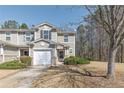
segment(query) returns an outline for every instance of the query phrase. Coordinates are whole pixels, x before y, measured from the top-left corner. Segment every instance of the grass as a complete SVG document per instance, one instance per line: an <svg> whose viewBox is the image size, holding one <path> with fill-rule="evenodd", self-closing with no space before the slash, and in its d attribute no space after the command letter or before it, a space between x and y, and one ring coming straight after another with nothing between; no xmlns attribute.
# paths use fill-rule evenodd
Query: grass
<svg viewBox="0 0 124 93"><path fill-rule="evenodd" d="M116 63L116 80L114 81L109 80L106 78L107 62L91 62L90 64L82 65L65 65L61 66L53 67L48 68L47 70L40 75L38 79L33 81L32 83L33 87L40 88L99 88L97 87L104 88L119 88L123 87L124 89L124 65L123 63L121 64Z"/></svg>
<svg viewBox="0 0 124 93"><path fill-rule="evenodd" d="M26 65L25 64L20 62L21 61L13 60L15 61L10 61L0 64L0 69L19 69L26 68Z"/></svg>

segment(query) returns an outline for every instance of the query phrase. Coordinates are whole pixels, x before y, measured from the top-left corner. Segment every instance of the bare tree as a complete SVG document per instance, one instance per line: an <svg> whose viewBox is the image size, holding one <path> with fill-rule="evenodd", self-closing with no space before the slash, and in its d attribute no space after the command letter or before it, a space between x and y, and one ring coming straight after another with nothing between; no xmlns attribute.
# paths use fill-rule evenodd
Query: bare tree
<svg viewBox="0 0 124 93"><path fill-rule="evenodd" d="M100 25L108 35L109 37L109 49L108 64L107 77L113 79L115 79L115 60L117 51L119 47L120 47L124 40L124 6L119 6L114 5L110 6L94 6L92 7L86 6L86 8L89 12L90 14L97 23L100 24Z"/></svg>
<svg viewBox="0 0 124 93"><path fill-rule="evenodd" d="M82 56L85 57L85 49L87 40L85 32L85 26L81 25L77 28L76 44L77 46L76 45L77 49L76 47L77 54L78 56Z"/></svg>

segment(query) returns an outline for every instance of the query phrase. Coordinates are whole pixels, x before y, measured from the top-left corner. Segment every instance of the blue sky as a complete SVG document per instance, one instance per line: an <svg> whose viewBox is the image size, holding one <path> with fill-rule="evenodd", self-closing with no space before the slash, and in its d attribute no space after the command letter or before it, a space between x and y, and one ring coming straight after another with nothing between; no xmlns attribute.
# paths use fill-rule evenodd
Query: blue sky
<svg viewBox="0 0 124 93"><path fill-rule="evenodd" d="M46 21L47 22L48 22L56 26L60 27L64 27L70 23L70 22L74 22L75 23L79 22L84 18L82 17L88 14L88 13L86 9L82 8L81 8L78 6L42 6L44 5L40 6L35 5L25 6L6 6L2 5L4 6L0 6L0 23L2 23L7 20L15 20L20 23L26 23L31 27L33 25L35 25Z"/></svg>

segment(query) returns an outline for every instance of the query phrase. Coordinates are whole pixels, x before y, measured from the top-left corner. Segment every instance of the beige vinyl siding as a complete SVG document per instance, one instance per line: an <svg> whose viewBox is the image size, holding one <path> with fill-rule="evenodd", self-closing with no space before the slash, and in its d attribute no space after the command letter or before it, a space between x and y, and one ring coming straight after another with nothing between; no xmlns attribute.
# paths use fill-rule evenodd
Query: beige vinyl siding
<svg viewBox="0 0 124 93"><path fill-rule="evenodd" d="M18 48L12 47L4 47L4 54L8 55L12 54L13 55L18 55Z"/></svg>
<svg viewBox="0 0 124 93"><path fill-rule="evenodd" d="M39 30L35 32L35 40L38 39L42 38L41 37L41 31L44 30L51 30L51 27L47 26L44 25L44 26L39 27Z"/></svg>
<svg viewBox="0 0 124 93"><path fill-rule="evenodd" d="M58 36L58 42L61 43L69 45L69 48L72 49L72 53L71 54L69 49L69 55L75 56L75 36L74 35L72 36L68 36L68 42L64 42L64 36L62 35L60 36Z"/></svg>
<svg viewBox="0 0 124 93"><path fill-rule="evenodd" d="M62 43L61 42L63 43L64 41L64 36L58 36L58 42Z"/></svg>
<svg viewBox="0 0 124 93"><path fill-rule="evenodd" d="M18 42L19 40L18 45L26 45L27 42L32 42L30 41L26 41L26 33L24 32L19 32L18 37ZM31 40L35 37L32 38L32 36L34 36L34 33L30 33L30 38Z"/></svg>
<svg viewBox="0 0 124 93"><path fill-rule="evenodd" d="M18 48L16 48L7 46L5 47L4 48L4 61L17 60L19 56Z"/></svg>
<svg viewBox="0 0 124 93"><path fill-rule="evenodd" d="M46 42L41 41L36 43L36 42L33 48L49 48L49 43L46 43ZM41 43L43 43L41 44ZM42 45L43 44L43 45Z"/></svg>
<svg viewBox="0 0 124 93"><path fill-rule="evenodd" d="M55 42L57 42L57 32L51 32L51 40Z"/></svg>
<svg viewBox="0 0 124 93"><path fill-rule="evenodd" d="M18 36L19 40L18 38L19 42L18 44L21 45L25 45L26 44L25 37L25 33L23 32L19 32Z"/></svg>
<svg viewBox="0 0 124 93"><path fill-rule="evenodd" d="M10 41L6 41L12 44L17 44L17 32L11 32L10 38L11 37ZM5 42L6 40L6 33L5 35Z"/></svg>
<svg viewBox="0 0 124 93"><path fill-rule="evenodd" d="M0 35L0 40L2 40L15 45L26 45L25 34L25 32L11 32L10 38L11 36L10 40L6 40L6 32L2 32L1 30ZM31 33L31 37L33 34L34 33Z"/></svg>
<svg viewBox="0 0 124 93"><path fill-rule="evenodd" d="M3 62L3 57L4 56L0 55L0 63Z"/></svg>
<svg viewBox="0 0 124 93"><path fill-rule="evenodd" d="M41 29L35 32L35 40L39 39L40 37L41 39Z"/></svg>
<svg viewBox="0 0 124 93"><path fill-rule="evenodd" d="M1 44L0 46L0 56L1 54Z"/></svg>
<svg viewBox="0 0 124 93"><path fill-rule="evenodd" d="M0 35L0 40L2 40L12 44L17 44L17 32L11 32L10 38L11 37L9 41L6 41L6 32L2 32L1 30Z"/></svg>
<svg viewBox="0 0 124 93"><path fill-rule="evenodd" d="M18 48L11 47L7 46L4 47L4 53L3 51L4 55L4 59L5 63L7 61L13 60L17 60L19 56ZM3 55L0 55L0 62L3 62Z"/></svg>
<svg viewBox="0 0 124 93"><path fill-rule="evenodd" d="M1 31L0 34L0 40L1 40L5 41L6 39L5 34L6 33Z"/></svg>
<svg viewBox="0 0 124 93"><path fill-rule="evenodd" d="M4 55L4 60L5 62L13 60L18 60L18 59L17 55Z"/></svg>

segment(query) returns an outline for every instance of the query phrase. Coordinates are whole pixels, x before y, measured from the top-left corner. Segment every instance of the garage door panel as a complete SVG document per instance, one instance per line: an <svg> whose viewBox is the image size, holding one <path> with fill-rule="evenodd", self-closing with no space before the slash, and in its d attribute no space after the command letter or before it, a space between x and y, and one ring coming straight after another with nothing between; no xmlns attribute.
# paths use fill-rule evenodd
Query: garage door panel
<svg viewBox="0 0 124 93"><path fill-rule="evenodd" d="M51 51L34 51L34 65L44 65L51 64Z"/></svg>

